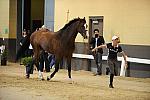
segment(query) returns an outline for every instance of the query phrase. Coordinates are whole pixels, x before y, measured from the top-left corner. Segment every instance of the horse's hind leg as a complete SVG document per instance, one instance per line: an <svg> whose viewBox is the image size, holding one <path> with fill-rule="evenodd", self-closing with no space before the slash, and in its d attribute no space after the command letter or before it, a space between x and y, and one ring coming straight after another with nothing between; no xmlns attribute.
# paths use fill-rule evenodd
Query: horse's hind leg
<svg viewBox="0 0 150 100"><path fill-rule="evenodd" d="M54 77L55 73L56 75L56 71L57 73L59 69L59 60L56 60L55 66L55 70L54 71L50 76L51 77L47 77L47 80L49 80Z"/></svg>

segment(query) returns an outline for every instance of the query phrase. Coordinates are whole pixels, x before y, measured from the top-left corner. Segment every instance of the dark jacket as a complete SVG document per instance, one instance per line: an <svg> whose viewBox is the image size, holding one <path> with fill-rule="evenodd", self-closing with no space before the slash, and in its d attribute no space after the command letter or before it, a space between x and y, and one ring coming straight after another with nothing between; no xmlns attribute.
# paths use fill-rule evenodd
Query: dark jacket
<svg viewBox="0 0 150 100"><path fill-rule="evenodd" d="M103 36L99 36L97 42L97 46L99 46L105 43ZM95 44L96 40L93 36L90 42L90 43L92 47L90 48L94 49L95 48ZM103 49L101 48L97 50L99 51L97 52L101 52L99 53L103 54Z"/></svg>

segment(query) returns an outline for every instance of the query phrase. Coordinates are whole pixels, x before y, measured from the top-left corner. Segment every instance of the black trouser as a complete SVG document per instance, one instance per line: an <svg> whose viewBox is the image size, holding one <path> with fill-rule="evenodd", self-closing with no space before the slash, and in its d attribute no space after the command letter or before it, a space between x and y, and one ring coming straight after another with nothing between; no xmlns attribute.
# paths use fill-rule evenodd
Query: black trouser
<svg viewBox="0 0 150 100"><path fill-rule="evenodd" d="M26 74L29 74L27 75L32 74L33 74L33 70L35 61L32 59L32 62L27 65L26 66ZM38 69L38 68L37 67L37 69Z"/></svg>
<svg viewBox="0 0 150 100"><path fill-rule="evenodd" d="M26 53L27 54L25 55L29 57L33 55L33 49L28 49Z"/></svg>
<svg viewBox="0 0 150 100"><path fill-rule="evenodd" d="M33 74L33 65L32 67L29 63L27 66L26 64L26 74L29 74L27 75L32 74Z"/></svg>
<svg viewBox="0 0 150 100"><path fill-rule="evenodd" d="M39 69L42 73L43 72L44 66L44 61L45 63L45 68L46 72L50 72L50 67L48 57L48 53L47 53L44 51L43 50L40 56L40 64Z"/></svg>
<svg viewBox="0 0 150 100"><path fill-rule="evenodd" d="M114 84L113 83L113 79L115 74L117 76L118 75L118 71L117 60L108 60L107 62L109 67L110 75L110 85Z"/></svg>
<svg viewBox="0 0 150 100"><path fill-rule="evenodd" d="M110 74L110 85L113 85L113 82L114 74Z"/></svg>
<svg viewBox="0 0 150 100"><path fill-rule="evenodd" d="M102 54L98 52L97 52L94 57L97 67L97 74L100 75L102 74Z"/></svg>
<svg viewBox="0 0 150 100"><path fill-rule="evenodd" d="M116 75L117 77L118 73L118 67L117 60L109 60L107 61L109 68L110 74Z"/></svg>

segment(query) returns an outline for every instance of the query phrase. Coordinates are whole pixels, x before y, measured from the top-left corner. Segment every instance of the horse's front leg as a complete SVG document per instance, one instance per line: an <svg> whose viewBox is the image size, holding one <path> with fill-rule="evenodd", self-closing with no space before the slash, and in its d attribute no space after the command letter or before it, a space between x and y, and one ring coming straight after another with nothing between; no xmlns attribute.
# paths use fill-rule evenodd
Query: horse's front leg
<svg viewBox="0 0 150 100"><path fill-rule="evenodd" d="M67 62L68 74L68 75L71 80L71 58L69 58L68 57Z"/></svg>
<svg viewBox="0 0 150 100"><path fill-rule="evenodd" d="M49 80L54 77L55 73L56 75L56 71L57 73L59 69L59 60L56 60L55 67L55 69L53 73L48 77L47 76L47 80Z"/></svg>

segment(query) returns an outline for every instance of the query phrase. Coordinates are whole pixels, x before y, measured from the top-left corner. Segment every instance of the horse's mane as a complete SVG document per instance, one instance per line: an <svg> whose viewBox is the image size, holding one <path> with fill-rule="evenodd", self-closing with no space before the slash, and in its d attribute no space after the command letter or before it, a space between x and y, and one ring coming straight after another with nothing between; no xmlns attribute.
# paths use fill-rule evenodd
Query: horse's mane
<svg viewBox="0 0 150 100"><path fill-rule="evenodd" d="M79 20L80 20L80 18L76 18L70 21L66 24L65 25L61 30L64 30L65 29L73 23Z"/></svg>

